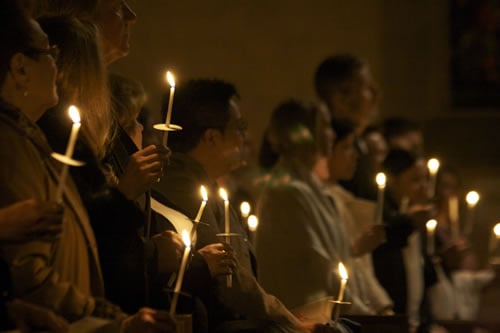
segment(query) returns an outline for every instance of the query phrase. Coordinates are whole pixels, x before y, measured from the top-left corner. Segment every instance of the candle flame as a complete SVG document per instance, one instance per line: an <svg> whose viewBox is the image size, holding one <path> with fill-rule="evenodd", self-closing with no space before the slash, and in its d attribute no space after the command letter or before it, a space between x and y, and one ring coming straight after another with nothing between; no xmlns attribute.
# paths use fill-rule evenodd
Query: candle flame
<svg viewBox="0 0 500 333"><path fill-rule="evenodd" d="M226 190L224 188L220 188L219 190L219 194L221 198L225 201L228 201L228 196Z"/></svg>
<svg viewBox="0 0 500 333"><path fill-rule="evenodd" d="M202 185L200 188L200 193L202 197L203 201L207 201L208 200L208 196L206 188Z"/></svg>
<svg viewBox="0 0 500 333"><path fill-rule="evenodd" d="M243 217L248 217L251 210L251 206L250 205L247 201L243 201L240 206L240 210Z"/></svg>
<svg viewBox="0 0 500 333"><path fill-rule="evenodd" d="M81 120L79 111L77 107L73 105L71 105L68 109L68 111L69 115L73 122L74 123L80 123Z"/></svg>
<svg viewBox="0 0 500 333"><path fill-rule="evenodd" d="M347 280L348 278L348 274L346 269L342 262L339 262L338 268L339 272L340 275L342 280Z"/></svg>
<svg viewBox="0 0 500 333"><path fill-rule="evenodd" d="M438 173L437 172L440 166L440 164L439 160L435 158L432 158L428 160L427 165L428 168L430 173L434 175Z"/></svg>
<svg viewBox="0 0 500 333"><path fill-rule="evenodd" d="M166 80L171 87L175 87L175 79L173 75L170 71L167 71L166 74Z"/></svg>
<svg viewBox="0 0 500 333"><path fill-rule="evenodd" d="M376 182L380 189L381 188L385 188L386 180L386 175L382 172L378 172L376 176Z"/></svg>
<svg viewBox="0 0 500 333"><path fill-rule="evenodd" d="M426 229L430 232L433 232L437 226L438 223L437 222L435 219L430 219L432 220L427 221L426 225Z"/></svg>
<svg viewBox="0 0 500 333"><path fill-rule="evenodd" d="M474 191L469 191L466 196L466 200L469 206L474 207L478 202L480 198L478 192Z"/></svg>
<svg viewBox="0 0 500 333"><path fill-rule="evenodd" d="M248 222L247 220L248 226L250 231L256 231L258 226L259 221L258 220L257 216L256 216L252 214L248 218Z"/></svg>
<svg viewBox="0 0 500 333"><path fill-rule="evenodd" d="M494 233L498 239L499 237L500 239L500 223L497 223L494 227L493 229Z"/></svg>
<svg viewBox="0 0 500 333"><path fill-rule="evenodd" d="M189 232L187 230L183 230L182 233L182 238L183 242L188 249L191 245L191 242Z"/></svg>

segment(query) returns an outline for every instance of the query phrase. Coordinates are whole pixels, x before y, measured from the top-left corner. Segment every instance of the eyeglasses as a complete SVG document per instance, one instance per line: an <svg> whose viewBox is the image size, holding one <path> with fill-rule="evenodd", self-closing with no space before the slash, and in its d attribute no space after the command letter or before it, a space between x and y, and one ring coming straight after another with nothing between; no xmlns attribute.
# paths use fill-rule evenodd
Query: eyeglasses
<svg viewBox="0 0 500 333"><path fill-rule="evenodd" d="M59 46L55 45L51 45L50 47L46 49L42 48L29 48L23 52L26 56L31 57L33 57L43 55L47 55L51 56L54 60L57 60L59 56L60 52Z"/></svg>

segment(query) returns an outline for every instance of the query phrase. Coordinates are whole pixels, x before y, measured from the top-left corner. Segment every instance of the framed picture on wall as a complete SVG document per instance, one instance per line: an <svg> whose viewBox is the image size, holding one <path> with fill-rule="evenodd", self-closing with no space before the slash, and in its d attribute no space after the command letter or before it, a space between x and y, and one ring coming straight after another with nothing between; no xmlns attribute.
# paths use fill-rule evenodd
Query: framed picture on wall
<svg viewBox="0 0 500 333"><path fill-rule="evenodd" d="M453 105L457 107L486 108L500 108L500 0L451 0L451 74L451 89Z"/></svg>

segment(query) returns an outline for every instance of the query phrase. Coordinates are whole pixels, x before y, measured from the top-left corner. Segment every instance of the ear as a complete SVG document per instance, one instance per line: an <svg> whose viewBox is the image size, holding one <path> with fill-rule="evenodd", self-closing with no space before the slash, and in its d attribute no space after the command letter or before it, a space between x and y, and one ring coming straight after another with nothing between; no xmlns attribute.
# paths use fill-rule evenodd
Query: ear
<svg viewBox="0 0 500 333"><path fill-rule="evenodd" d="M16 85L24 87L27 85L28 81L26 57L22 53L17 53L13 55L10 61L10 72L16 84Z"/></svg>
<svg viewBox="0 0 500 333"><path fill-rule="evenodd" d="M211 128L207 129L206 129L202 136L201 141L206 144L210 145L214 145L218 143L223 139L223 135L222 134L219 130Z"/></svg>

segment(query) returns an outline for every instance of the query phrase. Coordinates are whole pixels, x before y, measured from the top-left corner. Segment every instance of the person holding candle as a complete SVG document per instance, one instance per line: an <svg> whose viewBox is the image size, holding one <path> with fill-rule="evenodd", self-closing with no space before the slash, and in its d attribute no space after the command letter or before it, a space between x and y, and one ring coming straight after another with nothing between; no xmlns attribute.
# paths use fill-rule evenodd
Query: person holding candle
<svg viewBox="0 0 500 333"><path fill-rule="evenodd" d="M336 134L336 139L334 143L332 153L328 160L329 168L328 194L333 197L341 221L345 226L347 232L345 236L350 238L353 258L351 274L359 276L363 297L360 297L375 314L390 314L392 310L392 301L387 293L379 283L374 274L371 253L374 249L384 242L385 235L383 226L374 226L373 213L375 208L373 202L363 199L357 198L338 184L338 180L349 180L353 175L355 170L357 155L354 144L355 138L353 123L346 119L333 119L331 124Z"/></svg>
<svg viewBox="0 0 500 333"><path fill-rule="evenodd" d="M217 179L240 165L240 155L246 128L237 104L237 92L233 85L220 80L192 80L177 87L175 99L173 105L172 122L183 127L183 131L173 132L169 137L169 143L174 153L157 188L166 198L187 216L195 216L200 204L199 188L203 183L207 188L209 198L198 231L198 239L195 250L200 251L205 245L221 242L215 235L224 232L224 204L218 195ZM245 227L235 210L229 207L230 231L240 235L231 239L231 246L234 250L237 266L227 271L233 275L233 287L227 287L225 278L214 279L206 277L210 282L209 288L202 297L207 307L210 331L234 325L233 332L245 327L261 332L276 331L297 332L306 330L303 324L288 311L279 300L264 291L255 278L256 260L252 249L246 239ZM186 274L194 274L188 270Z"/></svg>
<svg viewBox="0 0 500 333"><path fill-rule="evenodd" d="M387 188L383 214L386 233L386 242L375 249L372 255L375 273L379 281L389 294L394 303L394 310L396 314L407 314L414 330L417 326L426 327L429 323L429 319L425 315L429 310L421 312L421 304L428 304L424 301L425 291L435 283L437 278L432 264L425 252L426 247L421 245L420 236L425 234L425 224L430 218L432 214L431 208L427 204L427 173L426 162L423 158L404 150L391 150L385 160L383 165L387 178ZM408 198L408 207L405 212L400 212L400 205L404 198ZM424 260L424 265L420 265L421 261Z"/></svg>

